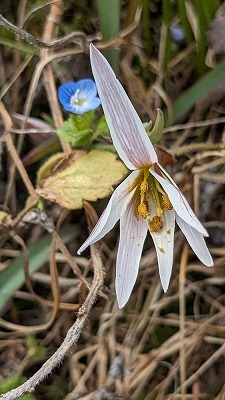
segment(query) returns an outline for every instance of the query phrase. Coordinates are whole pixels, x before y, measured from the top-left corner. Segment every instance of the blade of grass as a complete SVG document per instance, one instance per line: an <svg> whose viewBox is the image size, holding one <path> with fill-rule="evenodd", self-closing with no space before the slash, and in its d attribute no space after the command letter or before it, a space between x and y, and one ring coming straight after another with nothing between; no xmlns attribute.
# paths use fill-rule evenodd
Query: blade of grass
<svg viewBox="0 0 225 400"><path fill-rule="evenodd" d="M150 23L150 17L149 4L149 0L142 0L142 13L143 29L143 33L145 41L145 49L148 56L152 55L151 54L152 43L151 42Z"/></svg>
<svg viewBox="0 0 225 400"><path fill-rule="evenodd" d="M17 48L17 49L25 52L29 54L33 54L38 51L37 50L32 46L28 44L19 43L14 40L13 40L0 36L0 44L10 48Z"/></svg>
<svg viewBox="0 0 225 400"><path fill-rule="evenodd" d="M195 103L201 99L214 87L222 80L225 79L225 61L221 62L215 69L207 73L194 84L191 88L187 90L174 102L173 109L173 118L170 122L175 122L194 106Z"/></svg>
<svg viewBox="0 0 225 400"><path fill-rule="evenodd" d="M182 28L183 27L185 35L185 39L187 46L191 46L194 42L194 37L192 29L188 19L185 2L187 0L178 0L177 4L178 8L178 12L181 24ZM190 55L191 59L191 61L195 67L196 69L197 67L197 56L195 52L196 51L192 51Z"/></svg>
<svg viewBox="0 0 225 400"><path fill-rule="evenodd" d="M20 288L25 282L23 267L23 254L10 264L5 270L0 273L0 310L4 307L7 302L16 290ZM49 256L50 246L52 241L52 237L50 235L46 235L35 243L29 249L30 258L29 265L29 270L30 274L34 273L40 267L48 260ZM65 243L73 239L76 234L76 231L74 227L68 227L61 230L59 234Z"/></svg>
<svg viewBox="0 0 225 400"><path fill-rule="evenodd" d="M97 5L100 23L101 30L104 42L111 39L119 37L120 13L120 0L98 0ZM114 49L110 50L104 51L104 55L107 59L117 75L118 72L119 64L119 54L117 50Z"/></svg>
<svg viewBox="0 0 225 400"><path fill-rule="evenodd" d="M218 0L216 0L212 1L204 2L204 7L202 9L203 13L204 11L205 18L208 25L214 18L216 13L220 6L220 4Z"/></svg>
<svg viewBox="0 0 225 400"><path fill-rule="evenodd" d="M167 75L168 69L168 65L170 60L171 50L171 44L170 27L170 23L172 19L172 12L171 14L172 8L171 1L169 0L163 0L162 7L162 21L164 29L164 39L165 39L163 55L163 69L164 77L168 76Z"/></svg>
<svg viewBox="0 0 225 400"><path fill-rule="evenodd" d="M206 31L208 23L205 16L204 8L207 8L207 2L200 0L193 0L194 7L198 22L198 28L199 36L198 34L197 53L197 68L199 76L203 75L206 69L205 60L206 49L207 45L206 40Z"/></svg>
<svg viewBox="0 0 225 400"><path fill-rule="evenodd" d="M22 160L25 166L30 165L42 159L46 156L61 150L61 147L60 142L57 136L55 136L51 138L47 140L46 140L37 146L33 148L33 149L23 156Z"/></svg>
<svg viewBox="0 0 225 400"><path fill-rule="evenodd" d="M178 10L181 23L185 33L186 41L188 45L192 44L194 39L191 27L186 13L185 0L178 0Z"/></svg>

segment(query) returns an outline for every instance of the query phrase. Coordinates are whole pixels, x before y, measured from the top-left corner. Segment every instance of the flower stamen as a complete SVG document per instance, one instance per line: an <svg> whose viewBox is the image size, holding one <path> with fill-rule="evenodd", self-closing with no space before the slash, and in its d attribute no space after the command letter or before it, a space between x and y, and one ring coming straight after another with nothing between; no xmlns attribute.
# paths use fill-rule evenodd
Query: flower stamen
<svg viewBox="0 0 225 400"><path fill-rule="evenodd" d="M146 219L148 215L148 205L147 201L143 201L145 202L141 202L138 206L138 213L141 218Z"/></svg>
<svg viewBox="0 0 225 400"><path fill-rule="evenodd" d="M145 179L143 182L142 180L140 187L140 191L141 195L143 194L147 194L146 193L148 190L148 183Z"/></svg>
<svg viewBox="0 0 225 400"><path fill-rule="evenodd" d="M153 220L148 220L148 223L150 232L156 232L160 231L163 227L163 223L161 219L158 215L155 216L151 219Z"/></svg>
<svg viewBox="0 0 225 400"><path fill-rule="evenodd" d="M164 207L166 210L172 210L173 208L173 206L167 194L163 194L165 195L162 195L162 199Z"/></svg>

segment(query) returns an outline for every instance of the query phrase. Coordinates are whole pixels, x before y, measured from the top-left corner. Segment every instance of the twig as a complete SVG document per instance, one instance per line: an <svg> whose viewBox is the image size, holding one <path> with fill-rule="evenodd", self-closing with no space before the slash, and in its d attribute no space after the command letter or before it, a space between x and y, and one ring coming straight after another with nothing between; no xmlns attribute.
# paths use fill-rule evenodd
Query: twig
<svg viewBox="0 0 225 400"><path fill-rule="evenodd" d="M189 245L186 242L184 246L182 252L180 265L179 284L179 317L180 339L180 344L179 361L180 373L181 391L182 389L181 393L185 398L186 393L185 388L183 385L186 379L186 351L184 342L185 340L185 311L186 307L185 302L185 295L184 290L186 270L188 258Z"/></svg>
<svg viewBox="0 0 225 400"><path fill-rule="evenodd" d="M17 168L30 195L34 197L35 198L37 198L37 194L36 194L32 184L27 173L21 160L18 155L13 142L10 133L7 131L12 128L10 127L12 126L11 119L3 103L4 102L0 102L0 113L4 122L5 128L6 128L5 141L9 152L11 156L14 161Z"/></svg>
<svg viewBox="0 0 225 400"><path fill-rule="evenodd" d="M204 121L200 121L188 122L189 123L175 125L164 128L163 132L166 133L172 132L176 132L179 130L192 129L201 127L205 127L222 123L224 124L225 122L225 118L221 117L223 118L217 118L209 120Z"/></svg>
<svg viewBox="0 0 225 400"><path fill-rule="evenodd" d="M214 352L198 369L198 370L189 377L177 390L177 391L183 389L183 388L187 388L191 385L201 376L221 357L224 357L225 351L225 342L221 347Z"/></svg>
<svg viewBox="0 0 225 400"><path fill-rule="evenodd" d="M76 39L75 43L79 45L79 40L85 41L86 43L86 37L84 33L80 31L74 32L71 33L59 39L56 39L48 41L43 41L39 39L37 39L25 30L19 28L11 23L5 18L1 15L0 16L0 25L1 25L17 34L18 35L27 42L38 48L58 48L63 46L70 41L74 40Z"/></svg>
<svg viewBox="0 0 225 400"><path fill-rule="evenodd" d="M11 400L19 398L30 392L34 391L35 387L49 375L63 360L70 349L78 340L87 319L89 315L91 309L102 286L104 277L102 261L98 249L98 245L91 245L91 253L94 270L94 276L92 284L89 292L86 299L83 304L80 308L78 312L76 321L73 325L69 330L62 344L58 349L43 365L28 381L21 385L17 388L10 391L0 397L0 400Z"/></svg>
<svg viewBox="0 0 225 400"><path fill-rule="evenodd" d="M45 88L49 102L50 107L54 122L56 128L60 128L63 124L63 119L60 107L59 106L55 81L51 65L47 64L43 71L43 79ZM50 40L55 33L56 25L60 19L62 11L62 2L58 1L57 3L52 3L50 9L49 17L46 20L43 33L43 40L46 41ZM68 156L71 152L71 148L69 144L61 142L62 147L66 156ZM48 58L48 54L49 50L47 49L42 49L40 53L40 59L44 59Z"/></svg>

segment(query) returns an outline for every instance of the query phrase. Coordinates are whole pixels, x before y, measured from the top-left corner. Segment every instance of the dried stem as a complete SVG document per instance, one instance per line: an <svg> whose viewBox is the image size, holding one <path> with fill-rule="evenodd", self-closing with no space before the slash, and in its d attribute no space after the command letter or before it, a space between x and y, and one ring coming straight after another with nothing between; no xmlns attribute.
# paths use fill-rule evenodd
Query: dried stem
<svg viewBox="0 0 225 400"><path fill-rule="evenodd" d="M188 258L188 255L189 247L187 243L185 243L181 257L180 269L179 280L179 305L180 309L179 316L180 338L180 355L179 359L180 371L181 393L184 397L186 394L185 388L183 385L186 379L186 351L184 341L185 343L185 311L186 307L185 302L185 297L184 290L186 270Z"/></svg>
<svg viewBox="0 0 225 400"><path fill-rule="evenodd" d="M94 270L94 276L92 284L89 292L86 299L83 304L80 308L77 314L77 318L75 323L69 330L62 344L58 349L29 380L17 388L12 390L5 394L0 397L0 400L11 400L19 398L23 396L27 393L34 391L35 387L49 375L63 360L66 355L70 349L78 340L89 314L92 307L101 288L103 284L103 278L104 278L102 261L99 252L98 245L91 245L91 253Z"/></svg>
<svg viewBox="0 0 225 400"><path fill-rule="evenodd" d="M51 65L49 64L43 69L43 79L45 88L49 102L50 107L54 122L57 129L63 125L63 119L57 96L57 93L54 76ZM44 27L43 38L44 41L48 40L54 35L55 31L60 19L63 7L62 0L59 0L55 3L51 4L49 16L47 17L46 22ZM71 153L71 148L69 144L61 142L62 147L64 151L67 156ZM40 53L41 59L46 60L44 59L48 58L49 51L46 47L46 49L42 49Z"/></svg>
<svg viewBox="0 0 225 400"><path fill-rule="evenodd" d="M0 113L4 122L5 127L6 131L5 140L7 147L12 159L14 162L28 191L30 195L31 195L35 198L37 198L37 194L36 194L33 186L28 175L20 158L15 148L13 141L9 132L8 132L12 125L11 118L8 113L3 103L4 102L0 102Z"/></svg>

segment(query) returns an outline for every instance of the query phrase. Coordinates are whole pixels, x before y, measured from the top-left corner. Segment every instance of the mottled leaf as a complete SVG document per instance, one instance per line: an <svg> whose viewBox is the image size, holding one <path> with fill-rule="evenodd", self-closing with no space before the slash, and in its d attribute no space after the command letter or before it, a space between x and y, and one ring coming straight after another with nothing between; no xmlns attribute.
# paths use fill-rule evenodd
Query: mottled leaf
<svg viewBox="0 0 225 400"><path fill-rule="evenodd" d="M79 150L72 153L70 157L65 159L63 154L61 154L61 162L59 165L59 155L57 158L58 167L54 168L50 159L48 164L52 166L48 171L49 175L47 176L39 171L38 176L38 187L37 191L38 195L49 201L55 202L68 209L78 209L83 207L82 200L92 201L109 196L113 190L112 186L121 181L127 175L127 170L122 162L117 159L116 155L106 151L94 150L88 153Z"/></svg>

